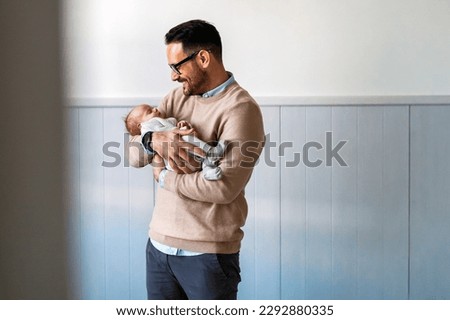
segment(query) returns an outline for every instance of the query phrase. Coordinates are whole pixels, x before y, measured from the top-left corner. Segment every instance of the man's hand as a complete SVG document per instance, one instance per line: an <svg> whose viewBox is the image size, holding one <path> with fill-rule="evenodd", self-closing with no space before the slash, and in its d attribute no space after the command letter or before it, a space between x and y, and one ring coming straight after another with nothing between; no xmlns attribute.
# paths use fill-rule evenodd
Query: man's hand
<svg viewBox="0 0 450 320"><path fill-rule="evenodd" d="M182 140L181 136L191 134L195 131L193 129L185 130L174 129L170 131L153 132L152 137L152 149L162 157L167 160L168 160L169 164L176 173L191 173L197 171L201 168L201 163L197 161L192 157L190 157L188 152L194 153L202 156L206 155L202 149Z"/></svg>
<svg viewBox="0 0 450 320"><path fill-rule="evenodd" d="M192 129L192 127L190 123L184 120L180 121L177 124L178 129L183 130L187 130Z"/></svg>
<svg viewBox="0 0 450 320"><path fill-rule="evenodd" d="M154 155L152 163L153 169L153 174L154 178L158 183L159 181L159 176L162 170L163 171L165 168L165 164L163 158L157 154Z"/></svg>

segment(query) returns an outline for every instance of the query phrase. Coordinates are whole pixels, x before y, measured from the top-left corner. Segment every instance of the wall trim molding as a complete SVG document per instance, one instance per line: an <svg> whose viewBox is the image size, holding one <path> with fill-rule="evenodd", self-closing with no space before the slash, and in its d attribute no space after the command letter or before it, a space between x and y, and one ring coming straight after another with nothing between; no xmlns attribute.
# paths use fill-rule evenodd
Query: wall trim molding
<svg viewBox="0 0 450 320"><path fill-rule="evenodd" d="M304 106L367 106L386 105L393 106L397 105L401 106L410 105L450 105L450 95L410 95L406 96L265 96L256 96L255 99L260 105ZM132 97L127 98L123 97L111 98L80 98L72 97L65 100L65 105L69 107L120 107L133 106L142 103L146 103L157 106L163 97Z"/></svg>

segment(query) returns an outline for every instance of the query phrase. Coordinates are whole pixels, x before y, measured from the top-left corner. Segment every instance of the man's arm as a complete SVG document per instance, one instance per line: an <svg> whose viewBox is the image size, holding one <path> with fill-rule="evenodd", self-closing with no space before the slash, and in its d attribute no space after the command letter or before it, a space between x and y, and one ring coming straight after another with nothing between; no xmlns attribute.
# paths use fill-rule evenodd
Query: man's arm
<svg viewBox="0 0 450 320"><path fill-rule="evenodd" d="M129 163L132 167L143 167L151 163L153 156L145 151L140 142L141 136L130 136L128 144L125 149L128 150L126 155L128 159Z"/></svg>
<svg viewBox="0 0 450 320"><path fill-rule="evenodd" d="M140 136L131 136L127 148L127 156L130 164L134 167L142 167L152 162L154 154L158 154L168 160L169 164L176 172L183 173L190 173L198 170L202 165L187 154L190 152L194 152L204 157L204 152L199 148L181 139L181 136L192 134L195 130L181 130L176 127L176 120L173 118L166 119L154 118L142 124ZM158 108L164 116L167 111L167 96ZM172 130L164 130L165 126L175 128Z"/></svg>
<svg viewBox="0 0 450 320"><path fill-rule="evenodd" d="M198 154L204 156L204 152L201 148L183 140L182 136L191 134L195 131L193 129L185 130L176 129L169 131L153 132L151 144L151 148L162 157L167 160L175 172L180 173L191 173L197 171L201 165L197 160L189 156L190 153Z"/></svg>
<svg viewBox="0 0 450 320"><path fill-rule="evenodd" d="M167 172L164 181L164 189L172 192L176 192L179 196L199 201L221 204L226 204L232 202L244 189L252 173L254 167L262 151L264 144L264 132L262 118L259 107L252 105L245 105L230 112L230 116L225 125L220 138L227 141L231 141L226 150L220 165L223 175L222 179L217 181L209 181L203 178L201 172L198 172L190 174L180 175L173 172Z"/></svg>
<svg viewBox="0 0 450 320"><path fill-rule="evenodd" d="M166 160L174 171L180 173L191 173L197 170L201 167L201 164L188 155L188 150L194 153L198 153L204 155L203 151L197 148L189 143L182 140L180 136L192 134L194 130L182 130L176 129L171 131L152 132L150 141L143 141L144 147L150 147L154 153L157 153ZM182 90L179 88L174 90L163 99L158 108L162 115L169 117L175 116L172 109L171 105L178 105L183 103L182 101L174 100L174 92L177 90ZM141 162L133 158L129 162L141 163ZM141 137L147 133L143 130L141 130ZM135 154L130 154L130 156L135 156ZM148 153L151 150L147 150Z"/></svg>

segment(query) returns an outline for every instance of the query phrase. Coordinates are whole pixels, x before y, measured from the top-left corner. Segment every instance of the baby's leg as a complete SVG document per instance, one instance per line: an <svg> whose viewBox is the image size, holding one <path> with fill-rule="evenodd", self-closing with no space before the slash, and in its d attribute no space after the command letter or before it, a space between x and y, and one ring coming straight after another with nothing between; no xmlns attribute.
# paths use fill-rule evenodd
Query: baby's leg
<svg viewBox="0 0 450 320"><path fill-rule="evenodd" d="M207 143L193 135L185 135L181 138L185 141L197 147L199 147L207 154L211 148L211 146L207 144ZM203 158L203 157L197 154L193 153L191 153L192 155L198 157Z"/></svg>
<svg viewBox="0 0 450 320"><path fill-rule="evenodd" d="M218 162L223 156L225 151L226 145L225 141L220 140L215 147L210 146L210 148L207 152L205 158L205 162L207 162L207 164L211 164L211 163L216 165Z"/></svg>
<svg viewBox="0 0 450 320"><path fill-rule="evenodd" d="M192 135L188 135L186 136L182 136L183 140L201 148L205 153L205 157L200 156L194 153L191 154L193 157L202 159L202 167L203 175L206 180L220 180L222 177L222 172L221 168L217 166L218 162L222 157L224 153L226 145L224 141L219 141L217 146L213 147L200 139Z"/></svg>

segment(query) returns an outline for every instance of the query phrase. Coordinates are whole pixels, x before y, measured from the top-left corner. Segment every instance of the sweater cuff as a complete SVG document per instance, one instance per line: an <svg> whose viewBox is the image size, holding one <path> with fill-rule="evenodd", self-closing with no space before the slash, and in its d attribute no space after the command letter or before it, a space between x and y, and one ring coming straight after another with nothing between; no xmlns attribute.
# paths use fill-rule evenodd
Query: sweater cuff
<svg viewBox="0 0 450 320"><path fill-rule="evenodd" d="M168 171L167 169L164 169L160 172L158 181L160 188L164 188L165 186L165 175L166 175Z"/></svg>

